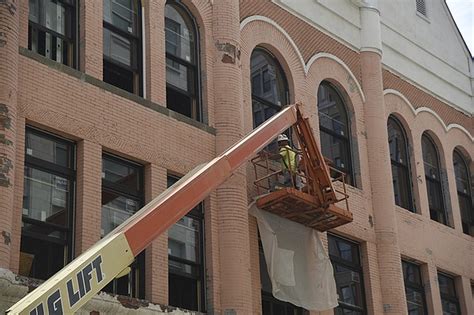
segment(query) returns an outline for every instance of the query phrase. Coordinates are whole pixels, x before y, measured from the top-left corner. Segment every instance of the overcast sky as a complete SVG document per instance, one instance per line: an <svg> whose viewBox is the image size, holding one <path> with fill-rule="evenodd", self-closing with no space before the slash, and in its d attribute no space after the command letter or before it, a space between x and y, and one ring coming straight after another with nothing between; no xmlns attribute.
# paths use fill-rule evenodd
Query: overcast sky
<svg viewBox="0 0 474 315"><path fill-rule="evenodd" d="M466 43L467 44L472 56L474 53L474 0L446 0L446 1L458 27L459 28Z"/></svg>

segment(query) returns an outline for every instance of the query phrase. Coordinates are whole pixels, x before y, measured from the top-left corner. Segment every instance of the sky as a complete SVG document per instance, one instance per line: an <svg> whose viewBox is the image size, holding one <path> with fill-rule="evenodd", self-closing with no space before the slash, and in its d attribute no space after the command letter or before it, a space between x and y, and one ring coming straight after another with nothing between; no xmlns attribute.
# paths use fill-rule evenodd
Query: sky
<svg viewBox="0 0 474 315"><path fill-rule="evenodd" d="M465 41L472 55L474 55L474 0L445 0L455 20L457 25L460 30Z"/></svg>

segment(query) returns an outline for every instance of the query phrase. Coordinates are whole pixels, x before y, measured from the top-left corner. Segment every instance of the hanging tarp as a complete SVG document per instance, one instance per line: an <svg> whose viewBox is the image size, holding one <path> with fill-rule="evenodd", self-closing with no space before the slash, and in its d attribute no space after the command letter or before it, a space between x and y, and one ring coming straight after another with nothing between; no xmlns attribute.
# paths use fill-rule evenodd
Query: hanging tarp
<svg viewBox="0 0 474 315"><path fill-rule="evenodd" d="M279 300L291 303L309 310L321 311L333 308L338 305L337 294L332 265L316 230L307 227L265 211L259 210L253 202L249 207L249 213L256 217L268 271L272 285L273 296Z"/></svg>

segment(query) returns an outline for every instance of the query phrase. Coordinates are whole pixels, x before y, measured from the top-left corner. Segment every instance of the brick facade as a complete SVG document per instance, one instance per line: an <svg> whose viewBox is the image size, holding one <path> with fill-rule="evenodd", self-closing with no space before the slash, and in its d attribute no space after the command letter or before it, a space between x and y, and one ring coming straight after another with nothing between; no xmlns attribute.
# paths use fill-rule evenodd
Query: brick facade
<svg viewBox="0 0 474 315"><path fill-rule="evenodd" d="M406 301L400 260L414 261L421 266L429 314L442 314L437 271L454 275L462 315L474 314L474 303L471 290L474 279L474 237L463 234L452 159L452 151L458 147L467 157L474 175L474 119L383 68L379 56L370 52L358 52L325 34L270 1L218 1L182 0L198 25L203 116L202 123L166 109L166 76L164 14L164 0L143 1L145 55L144 98L136 96L103 82L102 4L93 0L80 1L79 66L77 70L56 63L28 50L28 1L0 3L0 34L6 33L8 41L4 46L0 35L0 112L0 218L0 267L18 274L22 221L23 169L25 157L25 127L30 125L76 142L75 239L75 255L80 254L100 238L102 152L111 153L141 164L145 170L145 201L150 200L166 189L166 174L185 174L196 166L210 160L253 128L251 90L250 56L255 47L264 47L274 55L281 65L288 81L290 103L301 101L319 140L317 91L321 81L331 82L339 91L346 105L350 121L352 158L356 185L349 187L349 205L355 221L331 232L359 243L367 314L406 314ZM206 309L209 314L260 314L262 309L259 261L258 231L255 219L247 215L247 204L252 197L253 187L244 167L204 201ZM390 115L396 116L406 128L410 151L410 167L417 214L394 205L387 142L386 121ZM429 130L440 151L440 162L446 178L443 190L450 200L449 216L451 227L430 220L421 148L421 134ZM168 235L161 235L146 251L146 267L145 296L147 301L162 305L168 305ZM87 305L83 312L113 313L130 311L102 296ZM0 294L0 310L4 310L21 296ZM136 312L146 314L154 310L144 302ZM17 11L10 13L7 3L13 3ZM2 175L9 179L9 185L2 185ZM313 314L334 314L331 310ZM10 122L7 129L4 116ZM325 232L322 237L327 246Z"/></svg>

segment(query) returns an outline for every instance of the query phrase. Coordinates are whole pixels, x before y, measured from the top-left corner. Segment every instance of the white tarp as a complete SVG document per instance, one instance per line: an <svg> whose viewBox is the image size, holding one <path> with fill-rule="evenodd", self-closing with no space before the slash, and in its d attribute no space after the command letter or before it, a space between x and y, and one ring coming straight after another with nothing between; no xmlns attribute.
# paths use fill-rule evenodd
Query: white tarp
<svg viewBox="0 0 474 315"><path fill-rule="evenodd" d="M265 211L259 210L253 202L249 207L249 213L256 217L268 271L272 284L273 297L291 303L309 310L322 311L338 306L336 286L331 263L316 230L307 227Z"/></svg>

